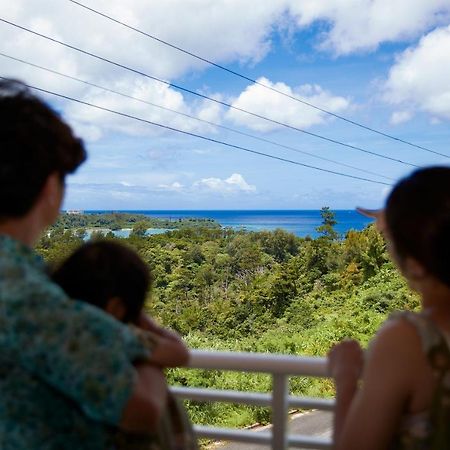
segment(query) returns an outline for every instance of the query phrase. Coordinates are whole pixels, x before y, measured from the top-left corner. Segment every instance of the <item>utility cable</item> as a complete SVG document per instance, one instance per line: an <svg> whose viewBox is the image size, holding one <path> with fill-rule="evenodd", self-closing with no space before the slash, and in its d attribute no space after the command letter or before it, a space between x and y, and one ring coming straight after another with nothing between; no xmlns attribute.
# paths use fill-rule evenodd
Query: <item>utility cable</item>
<svg viewBox="0 0 450 450"><path fill-rule="evenodd" d="M405 140L381 131L320 107L297 96L289 94L271 86L270 86L241 73L235 71L185 49L137 28L111 16L105 13L95 9L75 0L67 0L70 2L82 8L127 28L158 42L208 64L254 84L296 101L333 117L382 136L396 141L425 151L431 153L448 158L450 157L436 151Z"/></svg>
<svg viewBox="0 0 450 450"><path fill-rule="evenodd" d="M123 117L182 134L201 139L210 142L231 148L243 151L261 156L319 171L349 178L361 181L369 182L382 185L391 186L391 184L380 181L370 179L356 176L323 168L280 157L226 142L194 133L182 130L152 121L129 114L108 108L65 95L24 83L24 85L36 91L48 94L87 106ZM6 80L6 78L0 75L0 79Z"/></svg>
<svg viewBox="0 0 450 450"><path fill-rule="evenodd" d="M14 23L0 17L0 21L7 24L45 39L99 60L131 72L167 85L170 87L189 93L196 96L244 113L270 122L286 128L306 134L323 140L368 154L399 163L413 167L418 168L418 165L395 158L356 146L349 144L299 128L243 109L194 91L150 75L144 72L95 54L38 32Z"/></svg>
<svg viewBox="0 0 450 450"><path fill-rule="evenodd" d="M0 52L0 56L56 75L108 92L118 95L125 98L137 101L150 106L177 114L190 119L216 127L240 135L273 145L318 159L365 173L393 181L393 179L384 175L328 158L305 151L267 139L257 136L197 117L163 106L154 103L110 88L57 71L41 65L37 64Z"/></svg>

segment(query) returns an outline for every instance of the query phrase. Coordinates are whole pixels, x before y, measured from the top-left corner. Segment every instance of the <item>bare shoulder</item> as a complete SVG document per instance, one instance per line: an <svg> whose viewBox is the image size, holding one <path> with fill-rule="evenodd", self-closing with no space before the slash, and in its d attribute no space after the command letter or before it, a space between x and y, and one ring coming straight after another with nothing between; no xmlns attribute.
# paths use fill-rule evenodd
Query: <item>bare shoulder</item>
<svg viewBox="0 0 450 450"><path fill-rule="evenodd" d="M379 374L384 371L389 372L389 376L398 380L403 383L408 380L412 381L413 376L417 371L426 366L426 359L422 349L420 337L414 324L410 321L400 316L393 319L389 319L378 331L369 348L366 363L367 372L375 372Z"/></svg>
<svg viewBox="0 0 450 450"><path fill-rule="evenodd" d="M397 349L401 350L407 345L409 350L415 347L420 348L420 338L416 328L411 321L402 316L400 316L387 320L379 330L374 339L371 346L375 348L387 346L393 350Z"/></svg>

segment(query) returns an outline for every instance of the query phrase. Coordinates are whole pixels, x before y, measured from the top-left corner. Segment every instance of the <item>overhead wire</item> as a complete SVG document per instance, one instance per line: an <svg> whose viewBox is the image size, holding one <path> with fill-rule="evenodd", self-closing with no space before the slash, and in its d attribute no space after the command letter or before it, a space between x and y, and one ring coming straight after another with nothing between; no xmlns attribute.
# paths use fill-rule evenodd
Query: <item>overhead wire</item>
<svg viewBox="0 0 450 450"><path fill-rule="evenodd" d="M419 166L415 164L369 150L365 149L361 147L346 143L284 123L238 107L194 91L176 84L163 80L159 78L117 62L72 45L17 24L0 17L0 21L22 30L71 49L86 55L144 77L164 84L168 86L221 105L281 126L329 142L388 160L412 167L418 168Z"/></svg>
<svg viewBox="0 0 450 450"><path fill-rule="evenodd" d="M209 137L183 130L139 117L126 113L118 111L98 105L79 99L42 88L26 83L23 84L31 89L67 100L90 107L117 115L123 117L182 134L197 138L220 145L254 154L276 160L300 166L319 171L358 180L387 186L391 186L391 184L376 180L374 180L319 167L303 163L289 159L251 149ZM0 79L6 80L6 77L0 76Z"/></svg>
<svg viewBox="0 0 450 450"><path fill-rule="evenodd" d="M316 105L297 96L282 91L274 87L261 82L239 72L235 71L192 52L135 27L127 23L91 7L76 0L67 0L70 2L95 14L100 16L160 43L192 57L247 81L305 105L338 119L390 139L422 150L433 154L450 158L450 156L400 138L348 118Z"/></svg>
<svg viewBox="0 0 450 450"><path fill-rule="evenodd" d="M305 155L365 173L393 181L393 179L384 175L328 158L293 147L232 128L178 111L125 93L70 75L61 72L35 63L0 52L0 56L59 76L111 93L118 95L122 97L140 102L151 106L160 109L203 123L240 135L247 137Z"/></svg>

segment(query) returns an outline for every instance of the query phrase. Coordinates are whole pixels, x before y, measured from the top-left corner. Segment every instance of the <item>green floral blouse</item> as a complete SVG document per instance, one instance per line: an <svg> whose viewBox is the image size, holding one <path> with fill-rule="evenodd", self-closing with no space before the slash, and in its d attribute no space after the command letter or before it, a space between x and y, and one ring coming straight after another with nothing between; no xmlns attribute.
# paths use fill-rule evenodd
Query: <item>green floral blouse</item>
<svg viewBox="0 0 450 450"><path fill-rule="evenodd" d="M61 289L47 278L43 262L32 250L7 236L0 236L0 449L5 450L56 450L89 449L104 450L112 448L114 435L124 406L130 395L136 374L132 362L137 359L148 359L151 353L128 328L93 306L68 299Z"/></svg>

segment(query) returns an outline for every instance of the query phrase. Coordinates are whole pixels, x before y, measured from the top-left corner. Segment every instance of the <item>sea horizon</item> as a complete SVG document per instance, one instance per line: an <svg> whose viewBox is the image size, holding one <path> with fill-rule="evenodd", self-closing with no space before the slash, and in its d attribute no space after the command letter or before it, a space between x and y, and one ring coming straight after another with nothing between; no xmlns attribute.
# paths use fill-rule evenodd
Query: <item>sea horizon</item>
<svg viewBox="0 0 450 450"><path fill-rule="evenodd" d="M316 228L322 224L321 209L284 209L280 210L272 209L200 209L196 210L190 209L182 209L176 210L78 210L88 214L122 213L131 214L139 214L176 221L185 218L192 218L213 219L222 226L237 229L244 229L248 231L272 231L278 228L302 237L309 236L314 237L318 235ZM343 209L339 210L330 210L335 213L336 224L335 228L337 232L344 236L350 229L361 230L373 221L354 210Z"/></svg>

